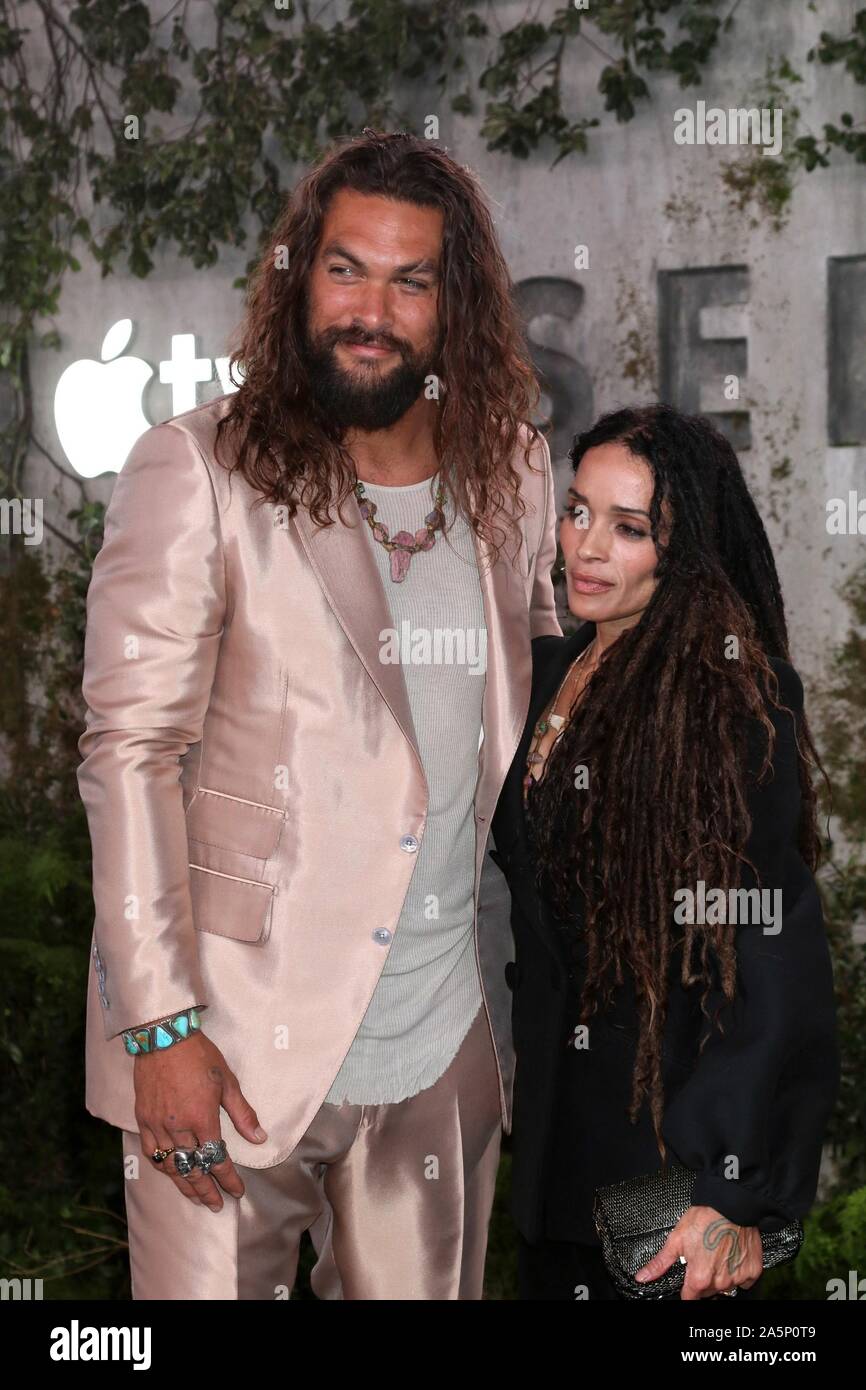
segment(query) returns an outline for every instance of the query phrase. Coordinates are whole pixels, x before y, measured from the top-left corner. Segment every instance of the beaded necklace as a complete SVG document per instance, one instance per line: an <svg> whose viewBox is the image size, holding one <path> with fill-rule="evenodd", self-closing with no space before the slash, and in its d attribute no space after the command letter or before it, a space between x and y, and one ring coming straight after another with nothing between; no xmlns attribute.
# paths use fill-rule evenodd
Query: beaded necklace
<svg viewBox="0 0 866 1390"><path fill-rule="evenodd" d="M390 553L390 578L395 583L402 583L405 578L414 555L432 548L436 538L436 532L444 526L444 512L445 486L441 480L434 499L434 509L424 518L424 526L413 534L400 530L391 539L387 526L376 520L377 504L368 498L360 480L356 480L354 490L358 501L360 514L367 521L375 540Z"/></svg>

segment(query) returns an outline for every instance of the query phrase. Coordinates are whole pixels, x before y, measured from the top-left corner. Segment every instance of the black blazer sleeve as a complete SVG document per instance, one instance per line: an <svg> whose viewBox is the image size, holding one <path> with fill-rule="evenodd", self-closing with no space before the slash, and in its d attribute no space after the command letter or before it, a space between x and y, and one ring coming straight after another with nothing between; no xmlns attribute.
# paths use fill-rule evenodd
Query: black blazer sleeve
<svg viewBox="0 0 866 1390"><path fill-rule="evenodd" d="M839 1079L832 969L819 894L813 877L798 850L798 823L801 801L792 714L767 706L777 734L771 774L761 786L754 782L767 739L750 741L750 809L753 827L746 852L759 871L760 885L745 867L741 886L781 890L781 931L767 934L761 922L736 926L738 980L736 1000L723 1008L724 1036L705 1019L703 1032L711 1034L690 1075L667 1106L661 1132L681 1162L698 1172L692 1203L712 1207L735 1223L771 1229L806 1213L814 1200L825 1128L834 1104ZM782 702L796 712L803 708L803 684L790 664L774 660ZM719 990L707 999L710 1016L725 999Z"/></svg>

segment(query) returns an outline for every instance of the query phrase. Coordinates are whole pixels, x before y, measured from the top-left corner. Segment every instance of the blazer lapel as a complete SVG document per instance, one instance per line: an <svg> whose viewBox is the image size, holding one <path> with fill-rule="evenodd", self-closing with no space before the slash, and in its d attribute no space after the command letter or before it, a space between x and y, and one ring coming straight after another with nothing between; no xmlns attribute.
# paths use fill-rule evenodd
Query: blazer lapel
<svg viewBox="0 0 866 1390"><path fill-rule="evenodd" d="M344 503L342 521L333 502L328 513L336 523L329 527L316 527L306 509L299 506L293 519L296 530L315 574L335 615L360 659L414 750L423 774L423 768L401 663L381 661L382 632L393 627L393 620L382 579L365 532L366 526L351 494Z"/></svg>
<svg viewBox="0 0 866 1390"><path fill-rule="evenodd" d="M595 624L585 623L572 636L547 644L537 651L532 681L532 691L526 723L502 791L495 823L496 850L493 854L508 878L510 889L524 916L559 965L563 964L563 946L561 937L551 923L546 906L538 891L527 832L522 785L527 756L535 724L547 703L551 699L571 662L591 641L595 631Z"/></svg>
<svg viewBox="0 0 866 1390"><path fill-rule="evenodd" d="M478 820L490 821L502 784L524 725L531 689L531 645L525 581L515 557L513 515L509 498L507 514L502 518L503 530L508 529L508 536L498 558L494 563L492 546L473 531L487 629L486 676L482 712L483 731L475 803Z"/></svg>
<svg viewBox="0 0 866 1390"><path fill-rule="evenodd" d="M491 817L502 781L523 728L531 688L531 654L525 580L514 560L514 536L511 532L498 560L492 564L492 548L473 531L487 631L485 688L483 698L483 734L475 805L480 819ZM294 518L295 528L325 596L358 655L421 762L402 665L380 662L381 632L394 624L382 579L365 532L366 527L349 496L343 508L342 522L333 503L328 513L336 523L326 528L316 527L305 508L299 507ZM512 511L502 518L504 530L510 526Z"/></svg>
<svg viewBox="0 0 866 1390"><path fill-rule="evenodd" d="M586 622L572 635L550 645L538 659L532 679L532 690L525 725L502 794L502 813L498 820L508 842L501 845L497 839L497 848L526 862L529 850L522 787L528 753L535 725L542 711L557 689L569 665L588 646L595 634L595 624Z"/></svg>

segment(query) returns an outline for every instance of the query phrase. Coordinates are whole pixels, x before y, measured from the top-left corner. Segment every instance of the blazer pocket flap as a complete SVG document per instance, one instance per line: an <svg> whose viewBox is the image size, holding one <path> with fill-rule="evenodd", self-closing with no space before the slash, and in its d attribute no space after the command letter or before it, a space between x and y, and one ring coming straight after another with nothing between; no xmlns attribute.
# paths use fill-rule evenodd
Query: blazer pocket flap
<svg viewBox="0 0 866 1390"><path fill-rule="evenodd" d="M186 825L188 839L197 843L263 860L269 859L276 849L284 822L283 811L200 787L188 805L186 812Z"/></svg>
<svg viewBox="0 0 866 1390"><path fill-rule="evenodd" d="M190 863L190 881L194 926L198 931L211 933L242 941L263 943L270 935L273 901L276 889L272 885L230 876Z"/></svg>

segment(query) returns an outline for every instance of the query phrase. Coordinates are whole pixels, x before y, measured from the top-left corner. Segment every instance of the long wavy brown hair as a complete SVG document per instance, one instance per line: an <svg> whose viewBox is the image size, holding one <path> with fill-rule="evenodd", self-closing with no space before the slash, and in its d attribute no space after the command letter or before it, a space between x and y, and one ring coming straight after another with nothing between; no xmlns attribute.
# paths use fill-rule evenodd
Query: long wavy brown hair
<svg viewBox="0 0 866 1390"><path fill-rule="evenodd" d="M617 441L649 466L655 483L649 517L658 559L656 590L638 622L609 647L550 756L536 794L539 814L533 816L539 880L547 883L559 927L573 950L579 930L585 934L587 961L580 1002L580 1021L610 1004L614 988L631 972L638 1009L638 1035L629 1114L633 1122L647 1099L660 1155L665 1158L661 1053L669 982L678 964L681 985L700 989L703 1015L710 990L721 986L726 1000L734 999L737 955L728 924L673 926L674 890L701 880L725 892L740 885L750 827L747 779L750 740L761 725L768 741L758 779L769 775L775 732L764 702L780 708L778 682L768 657L790 660L784 606L771 546L731 444L705 419L654 405L611 412L577 438L570 455L575 470L592 447ZM812 767L821 767L804 713L795 719L802 806L799 831L800 849L809 868L816 868L820 850ZM574 768L588 767L588 788L575 794ZM725 659L725 641L731 634L739 638L739 659ZM578 890L583 911L574 918L574 889ZM670 530L660 543L663 510Z"/></svg>
<svg viewBox="0 0 866 1390"><path fill-rule="evenodd" d="M498 524L508 493L515 517L524 511L512 457L521 442L526 462L539 431L529 421L540 395L512 297L512 285L483 195L473 176L436 145L409 134L366 131L361 136L338 142L297 185L250 282L246 316L228 369L239 365L244 378L217 430L217 445L231 431L238 449L230 470L238 469L263 500L285 505L291 517L302 504L319 527L334 524L327 509L341 506L356 481L355 466L343 443L343 432L315 405L302 351L307 279L320 241L326 209L337 190L348 189L442 210L444 223L440 278L439 317L443 343L439 370L440 396L434 439L446 492L497 555L505 536Z"/></svg>

